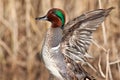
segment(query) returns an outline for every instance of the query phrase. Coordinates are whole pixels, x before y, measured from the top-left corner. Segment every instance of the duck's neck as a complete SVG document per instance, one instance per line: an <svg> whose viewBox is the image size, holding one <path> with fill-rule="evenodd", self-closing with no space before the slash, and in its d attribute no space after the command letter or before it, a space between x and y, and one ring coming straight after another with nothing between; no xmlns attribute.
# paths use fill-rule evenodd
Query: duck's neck
<svg viewBox="0 0 120 80"><path fill-rule="evenodd" d="M45 41L45 45L48 47L54 47L58 46L61 41L62 37L62 32L61 28L57 27L59 28L54 28L50 27L47 32Z"/></svg>

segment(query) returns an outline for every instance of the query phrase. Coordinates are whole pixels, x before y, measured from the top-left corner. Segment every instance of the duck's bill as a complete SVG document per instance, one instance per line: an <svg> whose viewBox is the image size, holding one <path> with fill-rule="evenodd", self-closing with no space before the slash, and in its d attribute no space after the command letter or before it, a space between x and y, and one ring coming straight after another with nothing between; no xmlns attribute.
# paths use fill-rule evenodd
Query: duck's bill
<svg viewBox="0 0 120 80"><path fill-rule="evenodd" d="M42 16L44 17L38 17L34 19L36 20L47 20L47 16Z"/></svg>

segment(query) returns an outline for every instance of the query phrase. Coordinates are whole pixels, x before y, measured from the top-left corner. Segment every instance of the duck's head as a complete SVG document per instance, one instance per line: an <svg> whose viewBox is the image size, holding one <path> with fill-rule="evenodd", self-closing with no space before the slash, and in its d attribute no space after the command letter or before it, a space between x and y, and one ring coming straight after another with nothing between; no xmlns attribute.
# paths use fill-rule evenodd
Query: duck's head
<svg viewBox="0 0 120 80"><path fill-rule="evenodd" d="M55 28L59 27L63 28L63 27L65 23L65 14L63 10L57 8L53 8L51 9L50 9L46 15L42 17L38 17L34 19L39 20L46 20L51 22L52 23L52 27Z"/></svg>

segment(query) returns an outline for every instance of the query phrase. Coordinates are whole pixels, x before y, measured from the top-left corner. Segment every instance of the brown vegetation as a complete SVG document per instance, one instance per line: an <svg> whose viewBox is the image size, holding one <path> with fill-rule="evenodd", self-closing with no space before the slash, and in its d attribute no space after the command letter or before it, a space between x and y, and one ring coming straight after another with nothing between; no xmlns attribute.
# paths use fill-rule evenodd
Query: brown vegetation
<svg viewBox="0 0 120 80"><path fill-rule="evenodd" d="M108 17L99 29L94 33L94 37L93 44L90 46L89 53L94 56L94 58L89 60L92 66L93 66L95 70L92 69L86 65L82 66L85 67L86 71L90 73L92 75L98 80L120 80L120 28L120 0L0 0L0 80L47 80L49 74L48 73L41 62L36 58L37 53L40 52L41 48L41 44L45 33L47 28L50 24L51 23L46 22L42 22L40 21L36 22L34 18L40 16L44 15L50 8L57 7L62 9L66 11L67 21L74 18L87 11L94 10L100 8L108 8L112 6L116 7L115 8L110 14Z"/></svg>

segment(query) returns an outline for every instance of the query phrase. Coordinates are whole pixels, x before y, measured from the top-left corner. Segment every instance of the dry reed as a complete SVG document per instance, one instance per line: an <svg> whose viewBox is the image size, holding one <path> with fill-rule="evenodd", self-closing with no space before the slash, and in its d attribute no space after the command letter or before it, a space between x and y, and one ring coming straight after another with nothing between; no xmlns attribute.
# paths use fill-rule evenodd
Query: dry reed
<svg viewBox="0 0 120 80"><path fill-rule="evenodd" d="M97 72L92 70L91 68L86 65L83 65L87 72L93 76L98 80L120 80L120 50L120 23L119 25L120 19L120 0L63 0L13 0L0 0L0 80L47 80L49 75L43 64L38 58L39 58L38 53L40 53L42 41L47 28L50 24L51 23L45 22L40 22L42 21L37 22L33 19L36 17L44 15L50 8L57 7L62 9L66 11L67 21L68 21L73 18L79 16L79 15L88 11L93 10L100 8L108 8L112 6L116 7L115 8L110 14L103 24L102 23L102 27L99 27L97 31L94 33L94 37L93 44L92 44L89 49L89 53L95 58L89 60L90 62Z"/></svg>

